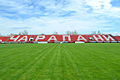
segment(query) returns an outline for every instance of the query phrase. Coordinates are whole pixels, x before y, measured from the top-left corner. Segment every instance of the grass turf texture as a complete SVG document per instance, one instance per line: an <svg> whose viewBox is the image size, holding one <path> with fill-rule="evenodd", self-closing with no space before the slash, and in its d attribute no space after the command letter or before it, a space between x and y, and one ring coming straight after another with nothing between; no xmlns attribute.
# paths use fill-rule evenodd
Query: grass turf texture
<svg viewBox="0 0 120 80"><path fill-rule="evenodd" d="M85 44L0 44L0 80L120 80L120 44L113 43L91 44L87 43Z"/></svg>

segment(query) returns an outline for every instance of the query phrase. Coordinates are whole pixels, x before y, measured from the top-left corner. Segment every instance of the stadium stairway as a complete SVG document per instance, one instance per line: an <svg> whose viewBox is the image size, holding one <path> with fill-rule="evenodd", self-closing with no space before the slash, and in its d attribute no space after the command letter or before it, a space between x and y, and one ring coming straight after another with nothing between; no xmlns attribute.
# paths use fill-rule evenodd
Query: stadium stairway
<svg viewBox="0 0 120 80"><path fill-rule="evenodd" d="M110 36L114 38L116 42L117 41L120 41L120 37L119 39L120 36L114 36L110 34Z"/></svg>

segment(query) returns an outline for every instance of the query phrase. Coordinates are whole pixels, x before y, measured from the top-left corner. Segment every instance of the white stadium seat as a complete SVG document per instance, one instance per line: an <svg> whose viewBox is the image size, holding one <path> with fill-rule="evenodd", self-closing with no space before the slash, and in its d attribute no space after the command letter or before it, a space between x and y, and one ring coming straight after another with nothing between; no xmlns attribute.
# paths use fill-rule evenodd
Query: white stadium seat
<svg viewBox="0 0 120 80"><path fill-rule="evenodd" d="M49 43L46 41L40 41L42 42L38 42L38 44L43 43Z"/></svg>
<svg viewBox="0 0 120 80"><path fill-rule="evenodd" d="M81 41L77 41L74 43L86 43L82 41Z"/></svg>

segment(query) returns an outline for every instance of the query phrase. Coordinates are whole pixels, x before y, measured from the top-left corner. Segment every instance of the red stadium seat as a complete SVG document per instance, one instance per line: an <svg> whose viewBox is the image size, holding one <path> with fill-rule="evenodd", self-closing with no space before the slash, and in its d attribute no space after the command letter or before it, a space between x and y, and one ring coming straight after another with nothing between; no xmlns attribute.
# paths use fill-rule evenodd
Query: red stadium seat
<svg viewBox="0 0 120 80"><path fill-rule="evenodd" d="M89 42L94 43L108 43L118 41L120 41L120 36L113 36L109 34L98 35L96 34L94 35L17 35L9 37L0 37L0 40L4 42L15 42L24 43L22 42L29 43L34 43L41 42L56 43L64 42L71 43L75 43L77 41L81 41L87 43Z"/></svg>

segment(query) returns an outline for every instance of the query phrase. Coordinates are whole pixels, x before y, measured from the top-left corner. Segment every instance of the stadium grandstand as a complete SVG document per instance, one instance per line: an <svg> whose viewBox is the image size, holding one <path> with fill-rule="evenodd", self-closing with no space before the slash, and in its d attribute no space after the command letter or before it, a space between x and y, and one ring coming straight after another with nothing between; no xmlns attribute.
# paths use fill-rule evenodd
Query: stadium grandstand
<svg viewBox="0 0 120 80"><path fill-rule="evenodd" d="M0 43L120 43L120 36L113 36L110 34L95 34L93 35L15 35L8 37L0 37Z"/></svg>

